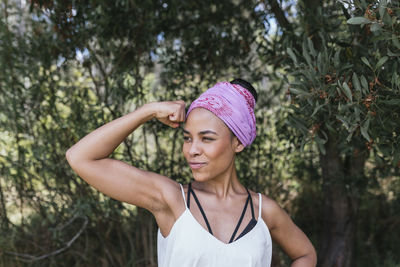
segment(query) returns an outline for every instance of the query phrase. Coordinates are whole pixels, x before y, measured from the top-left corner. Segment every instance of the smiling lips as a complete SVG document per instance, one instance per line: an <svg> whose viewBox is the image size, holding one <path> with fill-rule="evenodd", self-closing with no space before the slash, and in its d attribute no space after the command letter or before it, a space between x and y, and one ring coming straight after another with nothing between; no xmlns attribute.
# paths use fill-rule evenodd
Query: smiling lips
<svg viewBox="0 0 400 267"><path fill-rule="evenodd" d="M207 164L205 163L189 162L190 167L193 169L199 169Z"/></svg>

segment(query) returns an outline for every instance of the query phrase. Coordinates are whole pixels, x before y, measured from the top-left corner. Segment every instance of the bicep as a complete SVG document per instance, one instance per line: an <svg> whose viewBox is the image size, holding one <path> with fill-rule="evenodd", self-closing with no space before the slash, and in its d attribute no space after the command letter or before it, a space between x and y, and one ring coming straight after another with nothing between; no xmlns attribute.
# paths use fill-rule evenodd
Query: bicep
<svg viewBox="0 0 400 267"><path fill-rule="evenodd" d="M101 192L117 200L129 203L153 211L164 208L167 204L164 199L162 189L167 187L175 182L167 177L151 172L140 169L121 161L109 158L75 163L68 160L72 168L79 176L92 186Z"/></svg>

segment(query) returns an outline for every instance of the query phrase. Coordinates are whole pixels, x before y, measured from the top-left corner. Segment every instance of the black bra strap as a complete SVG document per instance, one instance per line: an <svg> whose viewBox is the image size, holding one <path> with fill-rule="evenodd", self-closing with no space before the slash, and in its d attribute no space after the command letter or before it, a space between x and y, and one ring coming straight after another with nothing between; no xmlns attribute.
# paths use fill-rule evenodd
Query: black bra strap
<svg viewBox="0 0 400 267"><path fill-rule="evenodd" d="M250 204L252 216L253 219L255 219L254 210L252 199L251 195L247 188L246 189L246 190L250 199Z"/></svg>
<svg viewBox="0 0 400 267"><path fill-rule="evenodd" d="M249 203L250 202L251 211L252 215L252 221L250 221L249 225L244 230L238 238L242 237L245 233L249 232L250 229L253 228L256 222L254 213L254 209L251 195L247 188L246 189L246 190L248 194L245 205L240 218L236 227L230 239L229 243L233 242L234 238L238 231L245 214ZM202 215L207 226L209 232L213 235L211 228L205 213L194 191L191 186L191 183L188 184L187 201L187 206L190 210L190 194L192 194L195 200Z"/></svg>
<svg viewBox="0 0 400 267"><path fill-rule="evenodd" d="M189 210L190 208L190 193L191 189L190 191L191 187L191 183L190 182L188 186L187 197L187 206Z"/></svg>
<svg viewBox="0 0 400 267"><path fill-rule="evenodd" d="M245 228L242 232L235 240L235 241L239 239L245 235L253 229L257 223L257 220L253 219L251 219L247 226Z"/></svg>
<svg viewBox="0 0 400 267"><path fill-rule="evenodd" d="M247 198L245 205L240 218L236 227L230 239L229 243L231 243L233 241L236 234L239 228L244 216L247 209L247 207L249 202L250 194Z"/></svg>
<svg viewBox="0 0 400 267"><path fill-rule="evenodd" d="M191 183L189 183L188 190L188 201L190 198L190 193L192 194L198 206L206 224L209 232L213 235L213 233L204 211L195 193L191 187ZM188 203L189 204L190 204L189 200ZM189 205L188 206L189 208Z"/></svg>

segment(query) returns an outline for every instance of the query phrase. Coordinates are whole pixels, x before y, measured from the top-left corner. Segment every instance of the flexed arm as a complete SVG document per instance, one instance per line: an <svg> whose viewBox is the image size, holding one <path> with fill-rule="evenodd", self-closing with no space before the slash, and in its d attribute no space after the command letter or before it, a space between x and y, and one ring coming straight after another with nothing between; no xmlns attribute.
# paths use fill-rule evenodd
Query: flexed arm
<svg viewBox="0 0 400 267"><path fill-rule="evenodd" d="M165 198L162 190L167 190L169 185L173 185L174 181L164 176L151 172L139 169L121 161L109 158L109 156L127 136L144 123L155 117L162 122L174 128L179 127L179 122L183 122L185 118L185 103L182 101L168 101L166 102L155 102L146 104L132 112L110 122L100 127L83 138L69 149L66 153L66 157L73 170L83 179L91 185L103 193L116 199L142 207L154 212L158 209L162 209L166 204Z"/></svg>

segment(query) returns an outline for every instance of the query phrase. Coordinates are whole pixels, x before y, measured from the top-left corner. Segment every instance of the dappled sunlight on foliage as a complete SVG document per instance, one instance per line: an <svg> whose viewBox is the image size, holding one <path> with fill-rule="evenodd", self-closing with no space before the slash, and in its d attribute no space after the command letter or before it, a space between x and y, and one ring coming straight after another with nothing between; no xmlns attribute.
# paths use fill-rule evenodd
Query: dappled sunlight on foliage
<svg viewBox="0 0 400 267"><path fill-rule="evenodd" d="M400 158L400 7L398 1L267 1L263 2L227 0L219 1L67 1L36 0L31 2L5 1L0 7L0 266L157 266L156 222L149 212L107 197L92 188L72 171L65 158L66 150L91 131L149 102L181 99L188 104L215 82L239 77L249 80L257 90L259 98L256 106L257 136L254 143L238 155L236 164L239 178L244 185L255 191L264 193L281 204L310 238L317 249L328 260L335 256L332 250L339 242L350 254L347 261L334 266L398 266L400 259L397 251L400 246L399 232ZM134 166L162 174L183 184L193 176L182 155L183 131L173 129L153 120L142 126L125 140L111 156ZM289 266L289 260L278 248L274 248L273 266ZM343 223L334 234L326 230L335 223Z"/></svg>

